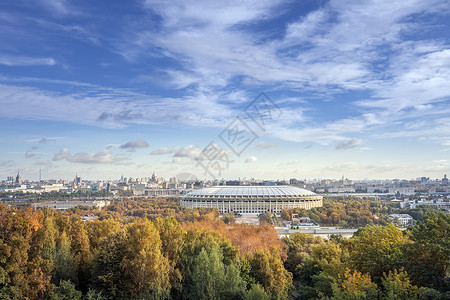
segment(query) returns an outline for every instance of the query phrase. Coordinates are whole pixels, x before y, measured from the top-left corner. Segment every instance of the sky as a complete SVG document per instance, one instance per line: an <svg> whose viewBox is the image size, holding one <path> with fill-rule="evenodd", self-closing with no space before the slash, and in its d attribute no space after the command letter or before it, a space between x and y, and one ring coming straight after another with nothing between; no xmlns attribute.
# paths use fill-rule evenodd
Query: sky
<svg viewBox="0 0 450 300"><path fill-rule="evenodd" d="M222 178L291 179L333 178L374 179L431 177L441 178L450 171L450 2L444 0L362 1L320 0L178 1L132 0L128 1L16 0L0 1L0 181L19 172L24 179L37 180L41 169L43 179L72 179L77 174L84 179L117 179L121 177L149 177L153 172L166 178L188 174L203 179Z"/></svg>

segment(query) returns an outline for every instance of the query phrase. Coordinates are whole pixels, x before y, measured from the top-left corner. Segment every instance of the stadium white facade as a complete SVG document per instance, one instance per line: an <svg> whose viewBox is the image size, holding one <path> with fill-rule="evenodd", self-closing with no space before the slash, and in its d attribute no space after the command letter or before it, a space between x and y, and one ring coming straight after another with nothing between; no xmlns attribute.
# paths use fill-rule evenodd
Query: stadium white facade
<svg viewBox="0 0 450 300"><path fill-rule="evenodd" d="M192 191L181 198L181 205L185 207L192 208L206 207L207 208L217 208L221 214L232 212L240 214L259 214L267 212L275 213L279 213L284 209L302 208L309 209L322 206L322 196L316 194L310 191L296 187L288 186L216 186Z"/></svg>

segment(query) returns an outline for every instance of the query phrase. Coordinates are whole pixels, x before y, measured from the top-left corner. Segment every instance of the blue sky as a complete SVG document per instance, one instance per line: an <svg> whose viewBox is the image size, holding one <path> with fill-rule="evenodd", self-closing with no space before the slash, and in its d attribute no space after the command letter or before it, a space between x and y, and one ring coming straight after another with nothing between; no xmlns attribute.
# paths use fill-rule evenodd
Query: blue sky
<svg viewBox="0 0 450 300"><path fill-rule="evenodd" d="M76 172L83 178L117 179L121 176L142 177L149 176L154 172L167 178L187 171L200 178L341 178L415 178L421 176L440 178L450 170L450 3L446 1L321 1L154 1L150 0L122 1L17 0L0 2L0 146L0 178L15 175L19 168L24 178L37 179L40 167L44 178L73 178ZM220 137L220 133L239 117L257 137L238 156ZM245 113L245 108L263 91L279 109L259 129ZM220 166L220 172L206 171L197 163L210 143L226 155L228 164Z"/></svg>

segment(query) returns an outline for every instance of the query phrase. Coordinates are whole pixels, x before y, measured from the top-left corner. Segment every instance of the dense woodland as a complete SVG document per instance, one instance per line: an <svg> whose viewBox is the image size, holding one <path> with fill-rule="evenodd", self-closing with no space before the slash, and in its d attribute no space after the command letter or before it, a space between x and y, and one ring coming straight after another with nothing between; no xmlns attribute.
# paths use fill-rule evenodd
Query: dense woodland
<svg viewBox="0 0 450 300"><path fill-rule="evenodd" d="M323 226L335 226L345 228L359 228L366 225L385 225L391 222L387 215L394 213L405 213L409 214L416 220L423 221L426 211L438 212L434 207L421 207L414 209L400 209L398 203L387 203L365 199L352 198L344 200L333 198L324 198L322 207L314 208L309 210L301 209L295 209L283 212L282 217L286 220L290 219L293 213L297 214L301 217L309 217L317 223Z"/></svg>
<svg viewBox="0 0 450 300"><path fill-rule="evenodd" d="M328 240L299 233L280 239L270 225L254 226L233 223L234 218L228 218L228 224L219 219L217 211L205 209L193 210L180 208L177 199L122 199L101 210L76 209L66 212L57 212L46 209L37 210L9 208L0 204L0 299L290 299L450 299L450 216L442 213L426 213L418 224L402 232L394 224L381 225L382 215L372 218L387 208L365 203L325 203L324 207L305 212L310 216L333 223L357 221L360 225L371 224L360 228L353 238L347 239L336 236ZM98 216L98 220L83 222L81 217L84 213Z"/></svg>

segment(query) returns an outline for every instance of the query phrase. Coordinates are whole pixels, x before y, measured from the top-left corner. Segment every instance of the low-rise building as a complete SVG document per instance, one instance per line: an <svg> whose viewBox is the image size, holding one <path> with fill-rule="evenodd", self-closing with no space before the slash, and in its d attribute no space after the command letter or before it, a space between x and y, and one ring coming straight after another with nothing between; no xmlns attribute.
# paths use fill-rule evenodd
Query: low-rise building
<svg viewBox="0 0 450 300"><path fill-rule="evenodd" d="M31 206L34 210L40 207L47 207L51 209L60 210L65 210L76 207L85 206L90 207L101 208L107 205L109 205L110 201L48 201L46 202L32 203Z"/></svg>
<svg viewBox="0 0 450 300"><path fill-rule="evenodd" d="M411 224L411 223L413 219L409 214L390 214L388 217L394 222L398 224L400 226L405 227Z"/></svg>

